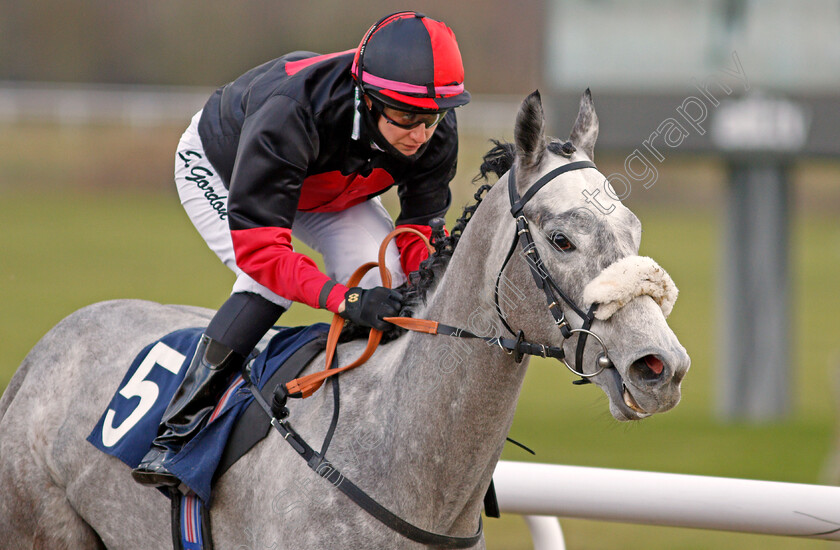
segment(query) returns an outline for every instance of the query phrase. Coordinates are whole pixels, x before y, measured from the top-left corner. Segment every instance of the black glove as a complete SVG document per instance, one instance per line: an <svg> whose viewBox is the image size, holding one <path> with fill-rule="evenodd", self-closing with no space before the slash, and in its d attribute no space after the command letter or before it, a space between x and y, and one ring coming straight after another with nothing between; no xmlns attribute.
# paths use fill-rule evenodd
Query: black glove
<svg viewBox="0 0 840 550"><path fill-rule="evenodd" d="M386 330L391 324L381 319L385 317L394 317L398 315L402 305L403 296L397 291L380 286L369 289L363 289L359 287L350 288L345 295L345 308L341 315L342 317L360 325L380 330Z"/></svg>

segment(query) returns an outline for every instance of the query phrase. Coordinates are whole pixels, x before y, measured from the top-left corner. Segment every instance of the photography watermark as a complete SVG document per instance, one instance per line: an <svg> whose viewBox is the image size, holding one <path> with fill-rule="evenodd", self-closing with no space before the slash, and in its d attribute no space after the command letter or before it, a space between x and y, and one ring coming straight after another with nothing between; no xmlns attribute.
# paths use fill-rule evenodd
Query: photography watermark
<svg viewBox="0 0 840 550"><path fill-rule="evenodd" d="M603 183L604 198L600 189L582 191L584 201L602 214L611 214L616 208L615 202L627 199L631 194L634 184L641 184L644 189L649 189L655 185L659 177L657 166L665 161L670 151L680 147L691 134L705 135L707 131L705 125L711 111L721 106L721 99L729 96L737 91L747 92L750 88L749 81L736 51L731 54L732 66L721 69L720 74L711 75L700 81L692 78L692 84L698 93L689 95L674 109L674 116L667 117L653 130L647 138L624 159L624 173L617 172L607 176Z"/></svg>

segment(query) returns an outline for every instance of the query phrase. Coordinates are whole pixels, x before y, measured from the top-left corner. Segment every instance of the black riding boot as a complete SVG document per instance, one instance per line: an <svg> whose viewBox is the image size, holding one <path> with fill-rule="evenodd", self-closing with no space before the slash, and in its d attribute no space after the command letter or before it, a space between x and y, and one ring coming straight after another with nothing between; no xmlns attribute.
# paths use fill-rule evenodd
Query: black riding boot
<svg viewBox="0 0 840 550"><path fill-rule="evenodd" d="M163 415L158 434L150 450L132 473L133 479L142 484L176 486L179 482L168 470L166 463L175 455L202 429L228 384L232 375L243 367L247 357L265 333L286 309L252 293L238 293L231 296L213 318L201 339L183 381Z"/></svg>

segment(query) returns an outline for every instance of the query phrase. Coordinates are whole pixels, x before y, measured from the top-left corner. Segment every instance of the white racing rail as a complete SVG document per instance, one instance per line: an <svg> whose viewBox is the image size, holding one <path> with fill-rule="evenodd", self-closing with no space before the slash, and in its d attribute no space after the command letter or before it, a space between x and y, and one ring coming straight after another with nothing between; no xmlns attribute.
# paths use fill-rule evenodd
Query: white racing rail
<svg viewBox="0 0 840 550"><path fill-rule="evenodd" d="M500 461L493 476L500 508L503 513L523 515L531 531L535 550L564 549L563 535L556 517L563 517L620 522L835 540L840 540L840 487L598 468Z"/></svg>

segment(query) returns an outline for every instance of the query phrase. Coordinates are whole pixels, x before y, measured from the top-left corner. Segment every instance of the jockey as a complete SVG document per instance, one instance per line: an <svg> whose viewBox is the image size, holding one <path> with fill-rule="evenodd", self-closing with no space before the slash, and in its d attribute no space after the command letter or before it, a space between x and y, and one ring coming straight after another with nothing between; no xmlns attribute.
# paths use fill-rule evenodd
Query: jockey
<svg viewBox="0 0 840 550"><path fill-rule="evenodd" d="M430 234L429 219L443 216L451 203L449 184L455 173L458 143L456 117L450 110L469 102L461 57L454 33L443 23L410 11L391 14L370 27L357 49L325 55L296 51L257 67L216 91L193 119L178 145L174 175L180 199L189 217L210 248L237 274L231 295L214 316L201 339L182 384L166 410L154 445L132 474L137 482L152 485L178 485L166 464L204 425L231 374L241 368L261 338L294 301L328 310L358 324L379 329L389 326L381 318L398 315L402 294L383 287L377 272L371 270L355 289L343 285L358 266L377 259L379 243L395 226L378 196L396 185L401 209L395 224ZM400 234L388 249L386 263L398 287L428 254L422 240L412 233ZM323 256L326 274L308 257L292 250L292 235Z"/></svg>

